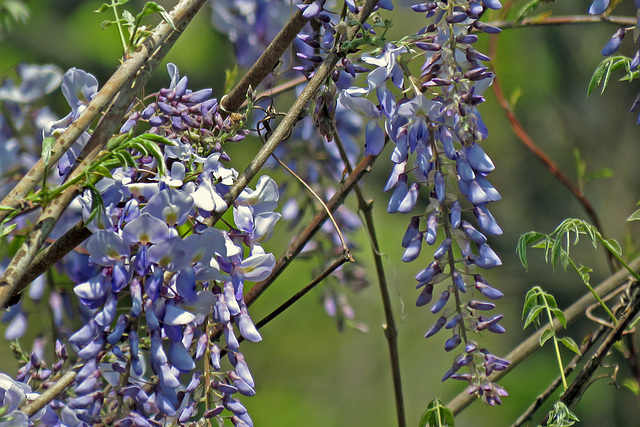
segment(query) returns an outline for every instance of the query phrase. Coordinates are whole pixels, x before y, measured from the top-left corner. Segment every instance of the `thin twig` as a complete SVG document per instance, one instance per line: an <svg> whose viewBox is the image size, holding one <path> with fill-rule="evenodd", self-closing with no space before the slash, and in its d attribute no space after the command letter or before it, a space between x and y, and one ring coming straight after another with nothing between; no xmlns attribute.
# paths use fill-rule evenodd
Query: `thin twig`
<svg viewBox="0 0 640 427"><path fill-rule="evenodd" d="M142 43L152 52L135 76L135 82L122 88L106 113L102 118L82 151L74 169L68 179L72 180L84 173L86 167L98 158L109 139L118 130L123 118L136 96L146 83L153 72L168 52L180 35L179 31L171 31L160 46L154 46L154 39L148 38ZM23 278L37 253L45 242L49 234L66 208L82 189L79 185L74 185L49 202L38 219L27 239L21 246L0 278L0 307L4 307L15 292L17 285ZM197 11L182 5L192 3L197 4L198 0L184 0L172 12L175 21L181 22L184 28L190 20L187 16L191 17ZM163 28L169 25L163 22L158 26ZM184 6L178 9L180 5Z"/></svg>
<svg viewBox="0 0 640 427"><path fill-rule="evenodd" d="M391 370L394 387L394 396L397 415L398 427L406 427L406 417L401 377L399 352L398 349L398 334L383 263L379 247L372 211L373 205L373 201L367 201L363 194L359 185L355 185L354 189L358 202L359 209L364 218L364 222L369 238L375 265L385 318L385 324L383 328L387 344L390 360ZM334 131L333 135L342 159L349 174L354 172L337 131Z"/></svg>
<svg viewBox="0 0 640 427"><path fill-rule="evenodd" d="M549 16L526 18L520 22L501 20L488 22L488 24L503 29L511 29L528 27L556 25L606 23L621 26L632 26L636 24L637 20L631 17L613 16L574 15L570 16Z"/></svg>
<svg viewBox="0 0 640 427"><path fill-rule="evenodd" d="M286 170L297 180L302 184L305 188L321 205L323 209L327 214L334 227L337 234L341 243L343 253L347 253L349 250L342 233L333 215L320 196L301 178L274 154L271 156Z"/></svg>
<svg viewBox="0 0 640 427"><path fill-rule="evenodd" d="M34 259L29 268L23 277L18 283L13 293L12 292L11 298L20 293L34 280L44 273L56 263L90 236L91 232L85 227L83 222L80 221L59 238L50 245L41 251Z"/></svg>
<svg viewBox="0 0 640 427"><path fill-rule="evenodd" d="M308 19L303 17L301 10L297 10L294 14L250 69L241 80L229 93L221 99L220 105L223 111L233 112L238 110L246 99L246 96L249 86L255 89L273 70L282 55L294 41L297 35L307 23ZM303 4L311 4L313 0L304 0Z"/></svg>
<svg viewBox="0 0 640 427"><path fill-rule="evenodd" d="M329 266L302 289L258 322L255 325L257 329L260 329L288 309L296 302L313 289L342 265L347 262L356 262L349 251L343 253L341 257ZM218 323L210 332L210 340L216 340L218 336L222 333L222 329ZM219 356L223 357L228 354L226 350L222 350ZM244 342L244 337L236 337L239 343Z"/></svg>
<svg viewBox="0 0 640 427"><path fill-rule="evenodd" d="M633 297L625 309L616 326L605 339L596 352L582 369L562 397L561 401L567 405L570 409L575 407L588 386L592 377L613 345L622 338L622 336L627 327L633 320L640 310L640 283L634 282L631 287Z"/></svg>
<svg viewBox="0 0 640 427"><path fill-rule="evenodd" d="M520 415L511 427L522 427L526 422L531 420L533 415L555 391L559 388L562 383L561 377L559 375L545 390L536 397L534 401L526 411ZM564 370L565 377L568 377L576 368L579 362L604 335L610 328L601 324L594 332L589 335L587 341L583 343L580 349L580 354L576 354Z"/></svg>
<svg viewBox="0 0 640 427"><path fill-rule="evenodd" d="M489 378L490 381L497 381L510 372L524 360L539 348L539 338L542 333L551 326L546 324L522 342L504 358L510 361L510 364L506 370L492 374ZM583 316L585 311L596 300L589 291L564 311L565 316L568 324ZM598 295L604 295L610 292L614 289L628 277L628 271L622 268L594 288ZM455 414L459 413L476 399L474 395L469 395L465 390L452 400L447 405ZM640 268L640 256L629 263L632 268L636 270ZM554 320L553 327L556 331L562 327L558 320Z"/></svg>
<svg viewBox="0 0 640 427"><path fill-rule="evenodd" d="M246 304L250 305L272 284L297 256L311 239L320 229L328 217L326 212L323 210L318 212L307 226L296 238L289 247L278 260L270 276L263 281L255 284L245 295ZM330 211L333 212L343 203L347 195L352 191L354 187L370 169L376 157L372 156L366 156L360 162L332 197L326 204Z"/></svg>
<svg viewBox="0 0 640 427"><path fill-rule="evenodd" d="M55 399L58 395L66 390L75 380L77 374L75 370L71 370L66 373L49 388L32 401L29 401L19 410L29 417L35 414L43 408L50 402Z"/></svg>
<svg viewBox="0 0 640 427"><path fill-rule="evenodd" d="M346 262L353 262L355 261L349 252L345 252L339 259L334 262L302 289L258 322L255 326L259 329L261 328L286 310L325 279Z"/></svg>

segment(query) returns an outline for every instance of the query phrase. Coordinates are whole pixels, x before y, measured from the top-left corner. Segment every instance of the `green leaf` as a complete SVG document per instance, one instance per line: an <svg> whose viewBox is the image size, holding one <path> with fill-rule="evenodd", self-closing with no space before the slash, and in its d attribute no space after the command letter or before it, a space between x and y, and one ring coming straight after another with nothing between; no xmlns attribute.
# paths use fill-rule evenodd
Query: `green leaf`
<svg viewBox="0 0 640 427"><path fill-rule="evenodd" d="M111 174L110 170L101 164L98 164L92 168L92 172L98 175L109 178L112 178L112 174Z"/></svg>
<svg viewBox="0 0 640 427"><path fill-rule="evenodd" d="M166 174L166 166L164 158L162 151L158 145L154 141L145 139L143 140L143 144L148 153L153 156L156 160L158 167L158 172L161 176Z"/></svg>
<svg viewBox="0 0 640 427"><path fill-rule="evenodd" d="M111 138L108 142L106 146L106 150L108 151L112 151L117 149L120 148L123 143L132 138L130 133L125 133L127 134L120 134L116 136Z"/></svg>
<svg viewBox="0 0 640 427"><path fill-rule="evenodd" d="M147 133L146 133L138 137L147 140L153 141L160 144L175 146L177 145L177 143L163 136L155 134Z"/></svg>
<svg viewBox="0 0 640 427"><path fill-rule="evenodd" d="M610 72L610 66L609 57L601 62L596 68L592 76L588 86L587 93L587 97L599 86L602 81L603 77L606 72Z"/></svg>
<svg viewBox="0 0 640 427"><path fill-rule="evenodd" d="M586 184L587 183L594 180L602 178L610 178L614 176L613 169L609 168L602 168L588 173L584 176L584 180Z"/></svg>
<svg viewBox="0 0 640 427"><path fill-rule="evenodd" d="M105 12L106 11L110 9L111 7L109 4L103 3L99 9L94 10L94 12L99 13Z"/></svg>
<svg viewBox="0 0 640 427"><path fill-rule="evenodd" d="M143 143L143 140L136 138L130 142L129 146L134 149L140 153L144 156L150 155L147 149Z"/></svg>
<svg viewBox="0 0 640 427"><path fill-rule="evenodd" d="M554 336L554 330L550 328L548 328L543 331L539 338L539 344L542 348L546 342L547 341Z"/></svg>
<svg viewBox="0 0 640 427"><path fill-rule="evenodd" d="M562 326L566 329L567 325L567 321L565 316L562 310L556 308L551 310L553 314L558 320Z"/></svg>
<svg viewBox="0 0 640 427"><path fill-rule="evenodd" d="M628 222L640 220L640 209L638 210L637 210L629 216L626 220Z"/></svg>
<svg viewBox="0 0 640 427"><path fill-rule="evenodd" d="M451 410L445 406L438 397L428 404L427 410L423 413L419 423L419 427L454 427L454 416Z"/></svg>
<svg viewBox="0 0 640 427"><path fill-rule="evenodd" d="M125 10L122 13L122 20L124 20L125 25L130 26L135 26L135 18L129 11Z"/></svg>
<svg viewBox="0 0 640 427"><path fill-rule="evenodd" d="M538 320L538 317L541 312L544 308L544 306L540 305L536 305L538 306L533 307L533 309L529 311L526 319L524 323L523 329L526 329L527 326L533 322Z"/></svg>
<svg viewBox="0 0 640 427"><path fill-rule="evenodd" d="M581 353L579 347L572 338L568 337L564 337L559 340L559 341L569 349L579 355L581 355Z"/></svg>
<svg viewBox="0 0 640 427"><path fill-rule="evenodd" d="M137 16L137 22L140 23L141 19L146 16L153 13L158 13L164 21L168 24L175 30L177 29L174 24L170 16L167 12L165 8L158 4L152 1L148 1L144 6L141 12Z"/></svg>
<svg viewBox="0 0 640 427"><path fill-rule="evenodd" d="M590 274L593 270L590 268L586 266L580 265L578 272L583 282L584 283L588 285L589 283L590 285Z"/></svg>
<svg viewBox="0 0 640 427"><path fill-rule="evenodd" d="M614 239L603 240L603 244L607 250L620 256L622 255L622 249L619 243Z"/></svg>
<svg viewBox="0 0 640 427"><path fill-rule="evenodd" d="M228 93L232 90L236 83L238 78L238 70L239 72L237 65L236 65L231 69L226 69L225 72L225 82L224 86L225 88L225 92L223 93Z"/></svg>
<svg viewBox="0 0 640 427"><path fill-rule="evenodd" d="M116 21L115 21L106 20L102 22L100 26L100 29L103 30L111 26L112 25L116 24Z"/></svg>
<svg viewBox="0 0 640 427"><path fill-rule="evenodd" d="M541 2L541 0L532 0L524 5L517 14L515 20L515 24L518 25L529 15L537 9Z"/></svg>
<svg viewBox="0 0 640 427"><path fill-rule="evenodd" d="M551 258L550 260L553 268L555 269L557 262L560 257L561 252L563 252L561 238L556 238L553 242L551 248Z"/></svg>
<svg viewBox="0 0 640 427"><path fill-rule="evenodd" d="M126 151L126 150L118 150L120 151L115 151L113 154L118 160L123 168L125 168L128 166L134 168L136 167L135 161L131 155L131 154Z"/></svg>
<svg viewBox="0 0 640 427"><path fill-rule="evenodd" d="M544 297L548 305L551 309L557 309L557 303L553 295L545 292L544 295Z"/></svg>
<svg viewBox="0 0 640 427"><path fill-rule="evenodd" d="M556 402L553 407L548 416L548 420L547 427L568 427L573 425L580 420L573 414L565 404L561 402Z"/></svg>
<svg viewBox="0 0 640 427"><path fill-rule="evenodd" d="M55 138L53 137L46 137L48 138L44 138L42 145L42 154L41 154L43 162L46 168L48 169L50 159L53 147L54 147L55 143Z"/></svg>
<svg viewBox="0 0 640 427"><path fill-rule="evenodd" d="M528 291L525 297L525 301L521 318L524 319L525 317L537 302L539 293L541 292L541 287L535 286Z"/></svg>
<svg viewBox="0 0 640 427"><path fill-rule="evenodd" d="M628 389L637 396L640 396L640 386L637 381L628 378L624 380L622 385Z"/></svg>
<svg viewBox="0 0 640 427"><path fill-rule="evenodd" d="M0 237L4 237L6 235L10 233L15 229L18 224L17 223L13 223L6 227L4 225L0 225Z"/></svg>
<svg viewBox="0 0 640 427"><path fill-rule="evenodd" d="M520 236L517 246L516 251L524 268L527 269L528 267L527 258L526 254L527 246L545 238L547 236L541 233L532 231L524 234Z"/></svg>

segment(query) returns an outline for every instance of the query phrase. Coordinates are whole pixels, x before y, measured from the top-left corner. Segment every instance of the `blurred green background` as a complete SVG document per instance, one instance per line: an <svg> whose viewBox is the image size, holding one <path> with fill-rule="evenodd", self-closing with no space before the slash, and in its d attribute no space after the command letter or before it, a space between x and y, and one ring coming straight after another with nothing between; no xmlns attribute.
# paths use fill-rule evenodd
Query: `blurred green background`
<svg viewBox="0 0 640 427"><path fill-rule="evenodd" d="M572 180L576 177L574 150L578 150L590 169L612 168L615 176L589 183L585 192L598 212L608 235L621 241L626 253L634 253L639 226L624 222L639 200L640 178L640 129L628 110L640 89L639 84L612 82L605 94L586 97L587 84L601 57L599 53L616 28L608 23L505 30L500 36L494 66L507 98L520 94L514 110L526 130ZM321 289L317 289L263 329L263 343L242 345L257 383L257 396L243 400L257 426L394 426L395 416L386 344L382 331L383 315L376 282L358 295L349 295L358 320L370 326L367 334L351 329L339 333L321 305ZM587 218L581 207L518 140L490 90L480 110L491 134L483 146L497 166L489 178L504 198L490 208L505 234L491 239L492 247L502 256L504 266L486 273L488 280L505 293L496 310L503 313L507 334L482 336L482 344L498 355L504 355L533 330L522 331L520 316L524 294L535 284L554 294L563 308L587 291L574 273L554 272L544 262L542 253L530 252L528 272L524 270L514 254L518 235L531 230L550 232L565 217ZM418 262L402 264L400 241L410 217L386 214L387 195L381 191L390 171L387 148L365 180L366 196L376 199L375 214L398 326L405 401L409 425L415 426L429 401L438 396L446 402L464 389L463 383L439 381L452 362L452 355L443 352L445 333L425 341L423 334L437 318L425 308L415 308L414 274L430 261L429 249L424 250ZM102 85L118 65L121 52L115 28L100 30L100 23L111 16L93 13L101 1L32 0L27 3L33 14L27 23L18 25L0 43L0 74L7 75L20 62L39 64L53 63L65 70L74 66L94 74ZM209 5L203 9L166 59L178 65L182 75L189 75L192 90L213 86L215 94L221 97L226 69L233 67L233 52L227 41L211 27ZM508 426L557 375L551 347L543 348L500 382L510 392L501 407L490 408L476 402L455 419L458 426ZM639 398L624 387L616 388L608 377L599 380L588 390L576 411L582 426L640 426ZM311 261L297 261L252 308L252 318L257 321L311 280ZM603 251L596 252L586 241L574 252L575 258L594 269L593 284L608 276ZM422 28L421 15L398 9L390 15L402 26L391 31L391 37L402 37L404 28ZM567 1L541 7L557 15L586 14L589 1ZM236 169L242 169L260 143L249 141L229 148ZM630 370L617 352L606 360L609 367L599 373L610 376L618 366L617 385L621 385ZM579 342L595 324L581 320L565 333ZM0 370L11 374L16 367L6 345L0 348ZM359 238L362 250L354 255L368 266L373 265L364 232ZM67 113L66 103L59 92L48 96L61 117ZM280 255L289 237L279 237L268 243L266 249ZM169 82L163 66L149 84L156 90ZM33 336L46 327L47 315L38 325L38 312L29 315ZM634 48L630 35L621 52L632 57ZM482 35L477 49L487 52L487 37ZM143 2L131 1L127 9L138 10ZM620 12L634 13L630 5L620 5ZM285 236L285 223L275 232ZM168 10L174 2L160 1ZM542 410L533 419L541 420ZM565 351L565 362L572 356Z"/></svg>

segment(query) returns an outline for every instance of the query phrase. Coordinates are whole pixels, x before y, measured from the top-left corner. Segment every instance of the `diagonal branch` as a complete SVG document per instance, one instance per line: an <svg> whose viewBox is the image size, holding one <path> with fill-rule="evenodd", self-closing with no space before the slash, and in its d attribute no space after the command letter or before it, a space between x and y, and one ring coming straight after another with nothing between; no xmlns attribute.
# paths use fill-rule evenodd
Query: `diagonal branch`
<svg viewBox="0 0 640 427"><path fill-rule="evenodd" d="M136 96L146 83L152 74L178 38L181 33L171 30L160 46L155 46L155 42L151 37L145 40L144 44L151 53L140 67L135 77L135 81L123 87L105 115L101 119L82 152L79 158L75 168L68 179L72 180L84 173L86 167L98 158L109 139L119 128L123 118ZM53 200L49 202L38 219L27 239L21 246L0 278L0 307L5 307L29 268L36 255L45 242L51 231L72 200L82 191L82 187L75 184ZM172 12L173 20L182 24L181 28L185 27L201 5L202 0L183 0ZM159 28L171 27L164 22L159 24Z"/></svg>
<svg viewBox="0 0 640 427"><path fill-rule="evenodd" d="M394 387L394 394L398 423L398 427L402 427L406 426L406 418L400 368L400 360L398 348L398 334L386 277L378 242L377 235L372 213L373 205L373 201L367 201L363 194L359 185L356 185L354 189L358 202L359 209L364 218L365 227L370 239L370 244L375 265L385 318L384 333L387 343L391 367L391 371ZM340 153L342 159L349 174L353 173L353 169L338 133L334 130L333 135Z"/></svg>
<svg viewBox="0 0 640 427"><path fill-rule="evenodd" d="M579 202L587 213L594 225L602 235L606 239L604 230L595 210L582 190L572 183L571 181L548 155L542 150L528 134L515 115L511 106L503 94L499 80L495 75L492 85L492 89L498 102L504 111L511 125L513 132L518 138L538 159L545 167L549 173L557 179L560 183L566 187ZM489 56L495 60L497 52L497 37L493 36L489 40ZM614 272L620 267L611 253L607 251L607 259L611 272Z"/></svg>
<svg viewBox="0 0 640 427"><path fill-rule="evenodd" d="M313 76L265 144L261 148L224 197L225 204L230 207L244 189L255 176L280 143L289 137L295 124L299 121L300 115L307 104L315 95L320 87L333 72L336 65L341 58L341 54L334 50L328 54L323 62L316 70ZM378 0L367 0L360 13L358 19L361 24L365 22L377 4ZM212 226L224 215L225 211L214 212L207 222L207 226ZM351 26L348 32L348 40L352 40L360 30L360 26Z"/></svg>
<svg viewBox="0 0 640 427"><path fill-rule="evenodd" d="M488 24L504 29L512 29L528 27L557 25L606 23L621 26L633 26L637 24L637 20L631 17L615 16L572 15L570 16L557 16L524 18L521 22L501 20L488 22Z"/></svg>
<svg viewBox="0 0 640 427"><path fill-rule="evenodd" d="M345 252L339 259L335 261L309 283L302 289L258 322L255 326L259 329L281 314L320 283L334 272L346 262L353 262L354 260L352 256L349 252Z"/></svg>
<svg viewBox="0 0 640 427"><path fill-rule="evenodd" d="M202 6L206 0L181 0L170 13L173 22L178 31L174 30L168 23L161 22L145 40L140 49L122 64L91 101L85 110L67 129L57 140L50 157L49 164L55 164L62 156L94 121L99 118L101 113L109 106L120 92L131 87L134 80L142 78L142 74L150 74L157 66L159 61L152 65L149 60L154 57L163 57L171 48L179 36ZM21 208L25 198L34 188L42 182L45 171L44 161L40 159L9 193L0 204L7 207L17 209ZM2 209L0 213L0 222L7 218L12 211ZM129 106L133 101L133 96L129 101ZM142 73L146 69L150 73Z"/></svg>
<svg viewBox="0 0 640 427"><path fill-rule="evenodd" d="M592 377L613 345L622 338L623 333L640 311L640 283L636 282L631 284L631 292L632 298L620 318L618 323L608 335L595 353L582 369L563 395L560 400L570 408L574 408L582 396L589 384Z"/></svg>
<svg viewBox="0 0 640 427"><path fill-rule="evenodd" d="M329 216L325 210L321 210L317 214L307 226L290 245L277 262L270 276L263 281L256 284L246 293L245 298L246 304L250 305L272 284L297 256L320 228ZM326 204L329 211L334 212L344 201L347 195L352 191L354 187L370 169L376 157L372 156L368 156L363 158L360 162L338 190Z"/></svg>
<svg viewBox="0 0 640 427"><path fill-rule="evenodd" d="M298 34L309 20L303 17L300 9L295 13L265 50L255 63L236 86L232 89L230 93L223 97L220 103L221 108L225 111L231 112L236 111L241 107L246 98L247 91L250 86L255 89L272 71L285 51L293 42ZM312 0L304 0L302 4L307 4L312 3Z"/></svg>
<svg viewBox="0 0 640 427"><path fill-rule="evenodd" d="M562 377L559 375L534 401L518 418L511 427L521 427L527 422L531 420L533 415L555 391L559 388L562 383ZM566 378L576 369L579 362L584 356L605 334L610 328L604 325L600 325L594 332L589 335L587 339L580 348L580 354L576 354L564 370L564 374Z"/></svg>

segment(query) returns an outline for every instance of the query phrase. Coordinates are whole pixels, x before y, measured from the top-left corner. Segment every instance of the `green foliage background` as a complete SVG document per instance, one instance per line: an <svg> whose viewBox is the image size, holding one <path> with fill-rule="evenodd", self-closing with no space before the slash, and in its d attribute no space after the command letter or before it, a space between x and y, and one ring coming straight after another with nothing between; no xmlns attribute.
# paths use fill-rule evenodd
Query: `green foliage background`
<svg viewBox="0 0 640 427"><path fill-rule="evenodd" d="M577 148L591 170L610 166L616 175L587 184L586 192L600 216L608 236L620 240L627 255L635 253L639 226L625 222L640 197L640 130L633 115L627 113L640 88L640 84L612 82L604 95L585 96L590 76L602 57L598 54L616 28L605 23L556 27L536 27L507 30L500 35L495 68L506 96L520 95L514 111L529 133L571 179L577 175L573 151ZM263 329L263 343L242 345L257 383L257 396L243 400L257 426L390 426L396 423L386 345L381 328L383 317L376 284L357 295L349 296L359 321L370 325L368 334L350 328L340 334L320 304L321 290L316 290ZM486 92L488 102L480 107L491 136L483 145L497 166L491 180L504 198L491 209L505 233L490 242L505 264L487 274L489 281L506 294L497 304L508 332L503 336L484 336L482 344L503 356L525 336L520 318L525 293L534 284L553 294L562 309L587 291L574 273L552 272L539 251L529 254L529 271L524 271L514 253L519 234L532 230L549 233L566 217L587 218L579 205L516 138L491 92ZM436 319L426 308L416 309L414 278L420 263L402 264L400 241L409 217L385 214L388 197L380 191L390 171L387 149L366 179L366 194L377 201L375 215L399 325L399 343L409 426L417 424L428 403L437 396L446 402L465 388L463 384L439 381L453 359L443 351L445 333L425 341L423 334ZM91 12L100 7L101 1L31 0L32 18L25 24L19 24L0 43L0 77L8 76L19 62L56 64L64 70L74 66L94 74L102 85L118 64L121 50L115 29L100 30L100 23L108 17ZM168 56L190 80L190 88L214 87L214 93L221 97L225 71L233 66L233 52L227 41L210 26L210 9L205 7ZM476 402L456 418L456 426L508 426L557 375L551 348L543 348L500 382L510 393L501 407L489 408ZM607 378L596 381L575 411L583 426L639 426L638 398L625 388L615 389ZM299 259L251 310L256 321L309 282L313 263ZM603 251L596 254L587 242L574 252L574 257L594 269L592 284L608 276ZM229 148L235 167L240 170L258 148L258 141L248 141ZM550 10L555 14L586 14L588 1L565 1L542 7L539 12ZM417 30L422 26L420 15L399 9L392 16L403 24L389 33L401 38L409 23ZM42 304L31 311L29 333L32 337L47 332L48 316ZM584 320L563 333L579 342L594 324ZM0 370L12 374L16 368L7 345L0 347ZM66 103L59 92L48 96L60 116L67 114ZM617 353L606 360L612 365L619 364L618 385L629 371ZM358 259L371 265L366 235L361 234ZM149 84L154 90L167 85L168 78L162 67ZM284 249L289 237L277 237L266 246L277 255ZM625 40L622 53L632 56L632 40ZM143 2L131 0L128 9L139 11ZM426 247L420 257L426 266L431 255ZM486 52L487 38L482 35L479 50ZM602 374L613 374L613 367L602 369ZM275 232L286 235L284 223ZM170 10L172 1L158 2Z"/></svg>

